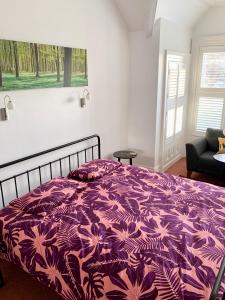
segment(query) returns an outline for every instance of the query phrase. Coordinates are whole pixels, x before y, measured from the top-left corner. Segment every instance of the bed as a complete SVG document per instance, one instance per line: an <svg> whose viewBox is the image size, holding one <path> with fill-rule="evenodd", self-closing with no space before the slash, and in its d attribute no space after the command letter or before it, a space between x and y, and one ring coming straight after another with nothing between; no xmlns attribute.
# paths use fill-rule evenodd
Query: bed
<svg viewBox="0 0 225 300"><path fill-rule="evenodd" d="M16 198L0 211L0 256L20 267L40 282L53 289L66 300L78 299L83 300L102 299L117 300L134 299L146 300L157 299L209 299L216 281L217 282L215 299L222 299L225 289L225 283L220 269L225 253L225 189L204 183L190 180L134 166L124 165L116 161L100 160L99 156L97 160L90 161L75 170L71 169L68 176L53 178L23 196Z"/></svg>

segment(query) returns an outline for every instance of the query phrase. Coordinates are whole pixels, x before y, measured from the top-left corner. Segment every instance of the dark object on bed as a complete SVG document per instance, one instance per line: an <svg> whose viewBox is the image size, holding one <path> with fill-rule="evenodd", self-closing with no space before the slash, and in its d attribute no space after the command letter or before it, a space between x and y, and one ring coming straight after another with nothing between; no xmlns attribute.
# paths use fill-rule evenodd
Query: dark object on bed
<svg viewBox="0 0 225 300"><path fill-rule="evenodd" d="M129 151L128 150L124 151L118 151L113 154L114 157L118 158L119 163L121 160L122 159L126 159L130 161L130 165L132 165L132 161L134 157L135 158L137 155L137 153L133 151Z"/></svg>
<svg viewBox="0 0 225 300"><path fill-rule="evenodd" d="M58 163L59 167L60 174L55 175L62 176L62 162L68 161L69 168L70 172L72 170L71 163L72 158L76 157L77 163L78 168L81 164L81 160L80 156L84 154L84 163L95 159L95 155L94 151L97 147L97 158L100 159L101 157L101 148L100 137L97 135L93 135L72 142L55 147L35 154L28 156L22 158L11 162L0 165L0 169L6 168L13 165L29 160L33 158L41 156L75 145L88 141L89 142L94 141L92 140L97 139L97 143L93 144L90 146L78 151L72 153L66 156L62 157L29 170L27 170L21 173L10 177L0 181L0 197L2 201L3 207L5 207L5 201L3 184L9 183L12 179L14 181L15 195L18 199L19 196L17 179L25 175L27 180L27 187L29 192L31 191L30 176L30 172L38 171L39 175L39 181L40 185L44 183L42 179L43 178L42 174L42 168L49 167L49 171L50 177L48 180L53 178L53 174L52 167L53 164ZM90 155L91 159L88 159L88 155Z"/></svg>
<svg viewBox="0 0 225 300"><path fill-rule="evenodd" d="M225 164L215 160L213 156L217 153L219 149L219 145L218 138L220 137L224 137L223 131L215 129L208 128L206 132L206 136L195 140L192 142L186 144L186 148L187 170L187 175L190 179L192 172L196 172L203 173L211 175L218 177L225 177Z"/></svg>

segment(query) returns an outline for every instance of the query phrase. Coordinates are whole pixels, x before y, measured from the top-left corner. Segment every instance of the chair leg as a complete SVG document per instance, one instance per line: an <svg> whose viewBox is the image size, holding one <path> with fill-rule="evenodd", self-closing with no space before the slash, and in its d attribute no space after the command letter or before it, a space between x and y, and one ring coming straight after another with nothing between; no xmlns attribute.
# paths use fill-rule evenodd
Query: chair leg
<svg viewBox="0 0 225 300"><path fill-rule="evenodd" d="M4 285L4 281L3 276L1 270L0 273L0 287L1 289Z"/></svg>
<svg viewBox="0 0 225 300"><path fill-rule="evenodd" d="M192 175L192 171L187 171L187 178L189 178L190 179Z"/></svg>

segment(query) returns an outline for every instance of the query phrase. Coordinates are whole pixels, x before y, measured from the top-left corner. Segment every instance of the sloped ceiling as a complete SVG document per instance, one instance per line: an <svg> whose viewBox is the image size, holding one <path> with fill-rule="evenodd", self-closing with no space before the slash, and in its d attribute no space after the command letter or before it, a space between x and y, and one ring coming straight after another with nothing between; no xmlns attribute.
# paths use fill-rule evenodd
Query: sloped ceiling
<svg viewBox="0 0 225 300"><path fill-rule="evenodd" d="M114 0L120 12L126 23L129 30L129 31L133 31L148 30L150 25L150 27L152 27L154 22L157 2L157 0Z"/></svg>
<svg viewBox="0 0 225 300"><path fill-rule="evenodd" d="M152 32L155 21L160 18L164 18L169 20L180 25L188 28L192 28L196 24L199 19L210 7L215 6L225 6L225 0L157 0L113 0L118 8L119 11L126 23L129 31L138 31L143 30L148 33Z"/></svg>
<svg viewBox="0 0 225 300"><path fill-rule="evenodd" d="M209 4L215 6L225 6L225 0L209 0Z"/></svg>
<svg viewBox="0 0 225 300"><path fill-rule="evenodd" d="M156 16L156 20L159 18L165 18L177 24L188 28L192 28L204 13L213 6L218 6L225 5L225 0L168 0L159 0L158 2Z"/></svg>

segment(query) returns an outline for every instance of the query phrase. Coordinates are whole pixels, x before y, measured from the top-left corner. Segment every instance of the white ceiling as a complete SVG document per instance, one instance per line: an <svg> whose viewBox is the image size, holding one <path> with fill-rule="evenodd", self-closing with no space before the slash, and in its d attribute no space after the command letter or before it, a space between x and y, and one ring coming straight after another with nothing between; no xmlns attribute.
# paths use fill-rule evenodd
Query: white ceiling
<svg viewBox="0 0 225 300"><path fill-rule="evenodd" d="M209 4L213 6L224 6L225 4L225 0L208 0Z"/></svg>
<svg viewBox="0 0 225 300"><path fill-rule="evenodd" d="M129 30L129 31L133 31L146 30L148 33L151 32L154 24L154 21L160 18L164 18L169 20L180 25L188 28L192 28L204 13L209 9L214 6L225 6L225 0L114 0L119 10L121 15L125 21Z"/></svg>
<svg viewBox="0 0 225 300"><path fill-rule="evenodd" d="M149 22L151 22L151 17L154 21L155 8L157 0L114 0L116 4L130 31L136 31L143 30L147 29Z"/></svg>
<svg viewBox="0 0 225 300"><path fill-rule="evenodd" d="M158 3L156 15L156 20L160 18L164 18L183 26L189 28L193 27L201 16L207 11L210 5L209 2L210 0L159 0Z"/></svg>
<svg viewBox="0 0 225 300"><path fill-rule="evenodd" d="M184 26L188 28L192 28L197 22L211 7L220 6L225 6L225 0L158 0L158 3L156 15L156 20L159 18L165 18L178 24Z"/></svg>

